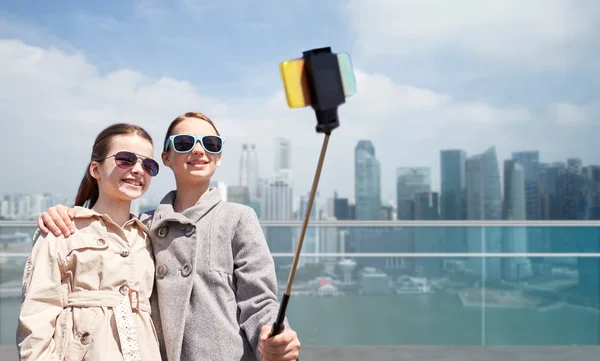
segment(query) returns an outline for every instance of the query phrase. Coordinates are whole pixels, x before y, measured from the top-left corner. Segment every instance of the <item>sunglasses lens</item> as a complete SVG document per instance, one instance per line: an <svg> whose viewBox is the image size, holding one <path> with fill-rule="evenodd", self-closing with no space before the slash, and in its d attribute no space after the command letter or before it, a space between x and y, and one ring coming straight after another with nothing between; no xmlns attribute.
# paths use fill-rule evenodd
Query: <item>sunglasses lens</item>
<svg viewBox="0 0 600 361"><path fill-rule="evenodd" d="M157 175L159 171L159 167L158 163L154 160L149 158L147 158L142 161L143 168L152 176L156 176Z"/></svg>
<svg viewBox="0 0 600 361"><path fill-rule="evenodd" d="M194 145L195 145L195 141L194 137L186 135L178 135L174 137L173 142L174 149L179 152L187 152L193 149Z"/></svg>
<svg viewBox="0 0 600 361"><path fill-rule="evenodd" d="M125 169L128 168L132 168L137 163L138 159L137 155L133 153L125 151L120 151L115 156L115 161L118 167ZM157 176L159 169L159 164L154 160L149 158L145 158L142 162L142 166L144 170L152 176Z"/></svg>
<svg viewBox="0 0 600 361"><path fill-rule="evenodd" d="M121 151L123 152L118 152L115 156L115 161L117 165L121 168L128 168L134 166L137 161L137 156L130 152Z"/></svg>
<svg viewBox="0 0 600 361"><path fill-rule="evenodd" d="M217 136L205 136L202 141L204 147L206 151L213 153L217 153L221 152L223 143L221 138Z"/></svg>

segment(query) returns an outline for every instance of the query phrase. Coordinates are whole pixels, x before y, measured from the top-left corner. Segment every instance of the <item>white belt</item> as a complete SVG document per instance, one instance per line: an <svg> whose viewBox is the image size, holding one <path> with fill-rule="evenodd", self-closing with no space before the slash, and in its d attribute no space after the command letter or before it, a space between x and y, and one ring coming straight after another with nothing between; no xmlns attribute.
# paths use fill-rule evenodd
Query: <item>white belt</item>
<svg viewBox="0 0 600 361"><path fill-rule="evenodd" d="M122 350L124 361L141 361L140 349L137 334L132 315L140 311L150 312L150 303L146 300L140 300L138 292L130 289L127 295L123 296L121 293L113 291L82 291L72 292L68 294L67 305L77 307L110 307L114 309L116 324Z"/></svg>

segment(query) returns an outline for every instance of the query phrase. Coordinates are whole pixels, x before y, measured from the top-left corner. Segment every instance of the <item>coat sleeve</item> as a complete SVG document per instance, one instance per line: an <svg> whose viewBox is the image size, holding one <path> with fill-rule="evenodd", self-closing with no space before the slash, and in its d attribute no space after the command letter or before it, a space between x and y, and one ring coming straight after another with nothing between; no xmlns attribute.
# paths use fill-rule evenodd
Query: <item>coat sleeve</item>
<svg viewBox="0 0 600 361"><path fill-rule="evenodd" d="M274 263L257 216L252 208L245 207L237 226L233 242L234 270L236 281L236 294L240 311L240 325L246 335L258 358L258 345L260 334L260 330L263 325L272 325L276 319L279 308L277 297L277 284ZM285 327L289 327L286 318Z"/></svg>
<svg viewBox="0 0 600 361"><path fill-rule="evenodd" d="M20 360L59 360L53 337L57 319L63 309L63 293L61 285L61 274L57 257L58 240L52 235L39 237L36 241L26 264L23 279L23 301L20 312L17 333L17 343Z"/></svg>

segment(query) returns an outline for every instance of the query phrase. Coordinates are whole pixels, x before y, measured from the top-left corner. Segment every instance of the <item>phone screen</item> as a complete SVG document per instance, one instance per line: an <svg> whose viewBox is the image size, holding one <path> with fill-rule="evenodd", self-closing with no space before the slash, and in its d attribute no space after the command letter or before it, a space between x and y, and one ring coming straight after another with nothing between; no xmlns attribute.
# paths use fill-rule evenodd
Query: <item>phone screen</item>
<svg viewBox="0 0 600 361"><path fill-rule="evenodd" d="M280 65L280 71L286 95L286 99L289 107L294 108L299 108L311 105L310 94L304 68L305 62L303 58L283 61ZM346 53L337 54L339 69L346 98L347 97L354 95L357 89L350 56Z"/></svg>

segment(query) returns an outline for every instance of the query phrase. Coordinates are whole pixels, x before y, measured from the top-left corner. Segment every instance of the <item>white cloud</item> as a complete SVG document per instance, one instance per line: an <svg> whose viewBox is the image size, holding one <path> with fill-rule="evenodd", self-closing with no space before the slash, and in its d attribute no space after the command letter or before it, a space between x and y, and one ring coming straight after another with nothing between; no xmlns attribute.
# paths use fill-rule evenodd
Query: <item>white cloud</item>
<svg viewBox="0 0 600 361"><path fill-rule="evenodd" d="M527 0L452 0L394 0L350 0L342 4L343 12L354 29L361 55L374 58L387 55L413 55L430 51L465 52L495 62L507 63L516 66L536 67L541 66L567 66L578 60L581 49L579 42L596 36L599 28L597 18L599 6L598 1L576 0Z"/></svg>
<svg viewBox="0 0 600 361"><path fill-rule="evenodd" d="M227 113L227 106L214 99L198 94L190 83L166 78L154 79L131 70L122 69L103 75L80 54L68 54L56 49L44 49L27 45L17 40L0 40L0 57L4 60L0 72L0 106L2 117L2 132L11 135L0 147L4 154L19 154L19 156L5 158L2 169L14 169L2 178L0 189L24 190L29 189L50 190L57 188L66 193L69 189L73 190L88 157L94 137L107 125L121 121L139 124L146 128L155 139L155 147L159 148L168 122L184 111L198 108L218 118ZM161 178L168 182L168 174Z"/></svg>
<svg viewBox="0 0 600 361"><path fill-rule="evenodd" d="M316 121L311 109L287 109L282 91L274 90L271 97L248 99L217 99L200 93L193 84L169 78L156 79L131 69L119 69L106 74L101 73L80 54L31 46L17 40L0 40L0 106L3 140L0 144L0 152L4 155L0 168L7 172L0 177L0 192L33 191L47 191L74 194L87 161L94 137L106 125L121 121L131 122L145 127L154 138L157 157L168 124L174 117L187 111L196 110L204 112L215 120L219 129L228 139L222 167L215 177L232 185L237 182L239 150L243 142L256 142L261 159L260 172L262 176L270 176L273 168L272 149L274 136L283 136L292 139L295 195L305 194L309 191L322 140L314 131ZM565 135L522 106L501 108L475 102L459 102L449 95L394 82L384 75L367 73L357 70L358 92L340 108L341 127L333 133L321 183L321 193L329 197L336 188L342 196L353 197L354 147L358 139L372 139L382 166L383 195L385 199L394 197L395 167L425 165L432 167L434 189L439 186L439 149L460 148L471 154L481 152L494 143L502 159L515 150L536 148L552 154L559 140L576 139L590 132L581 127ZM570 104L547 108L546 113L558 113L561 119L580 119L584 113L586 119L599 114L598 106L580 106ZM174 185L170 172L165 171L154 181L151 192L161 196ZM563 153L562 157L588 155L598 160L596 153L574 141L571 153Z"/></svg>
<svg viewBox="0 0 600 361"><path fill-rule="evenodd" d="M554 120L557 123L566 126L581 126L590 123L600 115L600 101L596 101L582 106L578 106L570 103L564 102L552 104L550 107L550 118Z"/></svg>

